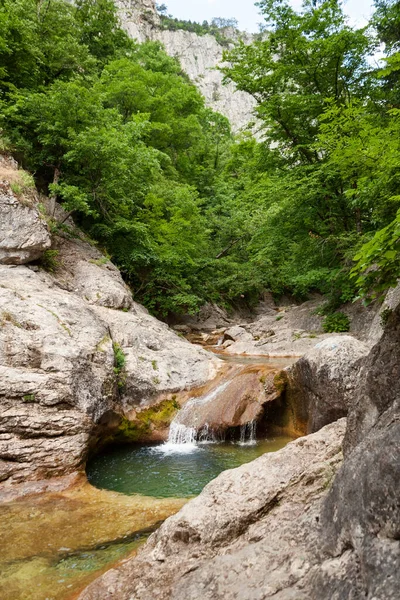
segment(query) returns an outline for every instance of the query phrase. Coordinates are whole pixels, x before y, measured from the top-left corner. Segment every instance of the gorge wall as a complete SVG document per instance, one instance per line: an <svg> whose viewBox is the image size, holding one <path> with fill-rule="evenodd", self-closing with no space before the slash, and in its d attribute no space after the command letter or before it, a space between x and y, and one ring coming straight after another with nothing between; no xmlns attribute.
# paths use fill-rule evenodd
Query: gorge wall
<svg viewBox="0 0 400 600"><path fill-rule="evenodd" d="M161 42L169 55L178 59L183 69L190 79L198 88L204 97L208 106L227 117L232 125L233 130L237 132L246 127L250 122L254 122L253 111L257 102L248 94L237 90L233 82L223 86L223 76L216 68L222 62L223 48L212 35L197 36L197 34L181 30L175 31L161 30L160 25L160 18L156 10L154 0L115 0L120 12L122 25L131 37L141 42L149 40ZM251 36L243 33L243 38L246 42L251 40Z"/></svg>

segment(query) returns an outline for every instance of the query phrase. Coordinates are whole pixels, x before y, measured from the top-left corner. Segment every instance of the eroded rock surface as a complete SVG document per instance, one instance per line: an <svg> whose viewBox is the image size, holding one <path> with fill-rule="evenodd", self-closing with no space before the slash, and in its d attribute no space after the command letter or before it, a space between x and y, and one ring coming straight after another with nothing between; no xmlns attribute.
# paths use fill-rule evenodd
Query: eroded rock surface
<svg viewBox="0 0 400 600"><path fill-rule="evenodd" d="M152 537L137 557L108 572L84 591L79 600L101 600L110 598L144 600L197 600L201 598L212 600L259 600L269 598L305 600L309 598L306 591L310 577L317 562L317 556L314 544L317 538L320 500L341 462L341 442L346 422L342 420L314 434L291 443L281 451L266 455L237 469L225 472L209 484L198 497L190 502L176 515L168 519Z"/></svg>
<svg viewBox="0 0 400 600"><path fill-rule="evenodd" d="M51 274L36 266L0 265L0 481L17 482L65 475L83 467L90 447L106 427L117 426L120 419L138 411L142 407L158 403L168 394L202 385L216 374L219 361L210 354L179 337L134 301L118 270L68 222L70 234L55 237L53 246L58 252ZM18 239L26 224L15 221L12 238ZM12 180L15 166L6 164L2 174ZM30 252L29 259L37 258L36 253ZM123 363L117 365L117 354Z"/></svg>
<svg viewBox="0 0 400 600"><path fill-rule="evenodd" d="M311 433L316 431L325 425L347 415L351 404L360 384L360 372L362 361L368 354L370 349L368 345L350 336L333 336L318 342L318 344L287 370L287 400L295 414L307 423L307 431Z"/></svg>
<svg viewBox="0 0 400 600"><path fill-rule="evenodd" d="M323 534L320 541L324 562L315 579L314 588L320 599L343 598L366 598L382 600L395 600L398 596L400 585L400 363L400 304L390 316L382 338L372 350L361 371L359 388L350 409L348 427L345 440L345 461L323 506L321 522Z"/></svg>
<svg viewBox="0 0 400 600"><path fill-rule="evenodd" d="M193 83L197 86L204 97L208 106L224 115L230 120L234 131L238 131L248 126L249 122L254 122L254 111L257 102L246 92L238 91L233 83L223 85L223 75L217 68L222 62L224 47L211 35L200 36L194 33L182 30L170 31L160 29L160 18L156 10L154 0L115 0L119 9L122 25L131 37L141 42L151 40L161 42L170 56L178 58L183 69ZM250 42L253 37L247 34L241 34L241 38ZM233 35L237 38L237 33L233 31Z"/></svg>
<svg viewBox="0 0 400 600"><path fill-rule="evenodd" d="M222 434L228 429L242 426L258 420L263 413L266 404L279 398L281 392L275 384L274 379L278 372L270 367L259 365L250 367L235 369L223 379L221 383L204 396L188 402L177 416L176 422L199 431L209 431L217 434Z"/></svg>
<svg viewBox="0 0 400 600"><path fill-rule="evenodd" d="M45 221L41 217L38 210L38 201L36 193L32 191L29 195L23 191L20 179L21 175L15 163L10 159L0 157L0 264L24 264L40 258L44 251L51 246L50 235ZM15 192L21 189L20 193Z"/></svg>

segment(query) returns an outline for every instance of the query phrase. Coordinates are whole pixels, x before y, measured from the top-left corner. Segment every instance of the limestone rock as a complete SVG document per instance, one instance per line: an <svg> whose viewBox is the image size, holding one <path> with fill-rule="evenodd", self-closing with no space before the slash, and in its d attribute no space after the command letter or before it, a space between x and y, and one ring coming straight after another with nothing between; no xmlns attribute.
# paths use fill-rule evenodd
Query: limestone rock
<svg viewBox="0 0 400 600"><path fill-rule="evenodd" d="M359 386L350 409L348 427L345 440L345 461L323 506L321 518L321 567L315 577L314 584L315 595L322 600L334 598L368 598L380 600L397 600L400 587L400 409L400 306L398 302L390 316L382 338L372 350L362 367Z"/></svg>
<svg viewBox="0 0 400 600"><path fill-rule="evenodd" d="M178 58L184 71L198 88L204 97L208 106L224 115L230 120L234 131L238 131L248 126L249 122L255 122L254 111L257 102L246 92L238 91L233 83L223 85L223 76L217 68L222 62L223 48L212 35L200 36L194 33L182 30L170 31L160 29L160 19L155 7L155 0L115 0L119 10L122 25L131 37L141 42L151 40L161 42L170 56ZM248 44L253 38L247 34L240 35ZM236 37L236 32L230 32Z"/></svg>
<svg viewBox="0 0 400 600"><path fill-rule="evenodd" d="M235 84L231 83L224 85L222 73L217 69L218 65L222 64L223 48L212 35L199 36L194 33L182 30L172 31L152 29L151 38L160 41L165 47L168 54L178 58L183 69L205 98L206 104L216 111L227 117L232 125L235 132L247 127L249 123L255 121L254 112L257 103L250 95L245 92L237 90Z"/></svg>
<svg viewBox="0 0 400 600"><path fill-rule="evenodd" d="M92 427L113 404L113 350L106 323L101 321L80 298L56 288L48 274L32 272L29 268L0 266L0 388L1 406L0 429L0 458L5 461L3 478L24 479L33 476L37 478L65 474L82 465Z"/></svg>
<svg viewBox="0 0 400 600"><path fill-rule="evenodd" d="M128 411L139 406L144 407L148 405L157 393L171 393L200 386L216 375L219 361L206 351L191 344L187 341L179 337L165 324L143 312L142 307L134 307L127 313L99 307L93 308L101 319L107 322L112 339L121 347L126 359L124 392L121 401L124 407Z"/></svg>
<svg viewBox="0 0 400 600"><path fill-rule="evenodd" d="M315 314L315 310L321 305L322 299L318 298L301 304L273 309L270 303L266 304L265 309L256 319L242 326L247 332L247 336L236 337L234 344L229 347L229 353L256 355L289 356L301 356L311 349L320 341L328 337L328 334L323 334L321 325L322 321L321 317Z"/></svg>
<svg viewBox="0 0 400 600"><path fill-rule="evenodd" d="M350 406L359 384L359 376L362 360L367 356L369 349L368 345L350 336L332 336L319 342L316 346L290 367L287 373L288 385L287 396L293 412L299 415L301 419L307 420L307 429L309 433L316 431L325 425L347 415Z"/></svg>
<svg viewBox="0 0 400 600"><path fill-rule="evenodd" d="M263 413L266 404L275 400L280 396L280 390L275 386L274 379L277 372L266 365L256 365L239 369L235 369L229 374L216 386L209 391L203 397L197 398L185 405L176 418L176 422L200 431L212 432L216 435L222 434L228 429L242 426L258 420Z"/></svg>
<svg viewBox="0 0 400 600"><path fill-rule="evenodd" d="M66 289L73 292L91 304L116 309L127 310L133 306L132 293L124 282L118 269L94 247L88 243L80 232L75 230L77 236L73 240L63 237L58 237L54 246L59 252L58 258L59 266L54 275L58 282Z"/></svg>
<svg viewBox="0 0 400 600"><path fill-rule="evenodd" d="M212 332L221 328L225 329L230 326L232 322L225 310L212 303L205 303L200 309L199 313L195 316L191 315L175 315L175 319L179 320L179 324L189 327L191 331Z"/></svg>
<svg viewBox="0 0 400 600"><path fill-rule="evenodd" d="M320 499L341 461L341 442L346 422L342 420L314 434L291 443L281 451L263 456L253 462L223 473L208 485L199 496L190 502L176 515L168 519L150 539L138 556L109 571L86 589L80 596L80 600L102 600L106 598L145 600L199 600L223 600L308 599L309 580L318 559L314 546L318 529L317 519Z"/></svg>
<svg viewBox="0 0 400 600"><path fill-rule="evenodd" d="M253 341L253 336L243 327L237 325L227 329L224 333L223 341L227 341L229 340L234 342L239 341L244 342Z"/></svg>
<svg viewBox="0 0 400 600"><path fill-rule="evenodd" d="M377 343L383 335L386 321L390 315L400 303L400 282L395 288L390 288L386 295L385 299L379 309L375 311L375 315L368 331L368 338L371 343Z"/></svg>
<svg viewBox="0 0 400 600"><path fill-rule="evenodd" d="M149 39L154 28L158 27L160 23L160 19L156 9L154 0L114 0L119 10L121 22L123 26L131 37L141 43Z"/></svg>
<svg viewBox="0 0 400 600"><path fill-rule="evenodd" d="M127 416L141 406L158 402L163 394L203 384L216 374L218 359L183 340L133 302L118 272L112 266L108 268L91 263L93 254L85 244L75 241L61 246L60 258L70 254L71 263L65 262L57 276L23 266L0 266L0 479L14 482L65 475L83 467L90 447L96 440L103 427L120 415ZM127 356L123 373L125 393L118 391L115 370L115 344L119 344ZM93 293L86 298L87 288L79 283L82 272L92 273ZM97 300L114 307L130 305L129 312L97 305ZM72 263L79 256L76 269Z"/></svg>
<svg viewBox="0 0 400 600"><path fill-rule="evenodd" d="M0 167L0 264L16 265L28 263L38 259L46 249L50 248L51 244L50 235L45 222L40 217L35 199L29 199L22 196L18 197L11 189L10 172L18 179L18 171L6 170L6 180L4 169Z"/></svg>

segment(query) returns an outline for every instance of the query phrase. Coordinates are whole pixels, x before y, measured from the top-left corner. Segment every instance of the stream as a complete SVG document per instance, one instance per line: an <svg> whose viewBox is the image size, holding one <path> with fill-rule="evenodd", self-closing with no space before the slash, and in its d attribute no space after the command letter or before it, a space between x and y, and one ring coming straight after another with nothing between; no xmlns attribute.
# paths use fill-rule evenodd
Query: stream
<svg viewBox="0 0 400 600"><path fill-rule="evenodd" d="M251 461L267 452L274 452L284 447L292 438L282 436L266 439L256 439L256 421L244 425L236 438L215 439L207 429L197 432L179 421L186 412L182 409L172 424L168 442L156 445L129 444L107 447L87 464L87 481L83 478L70 488L60 492L49 492L27 497L0 505L0 600L71 600L95 578L121 560L133 555L160 523L180 509L188 499L199 494L205 485L225 470L234 468ZM226 361L243 365L266 364L276 368L284 368L295 359L219 355ZM202 397L192 399L186 406L211 403L219 391L218 387Z"/></svg>

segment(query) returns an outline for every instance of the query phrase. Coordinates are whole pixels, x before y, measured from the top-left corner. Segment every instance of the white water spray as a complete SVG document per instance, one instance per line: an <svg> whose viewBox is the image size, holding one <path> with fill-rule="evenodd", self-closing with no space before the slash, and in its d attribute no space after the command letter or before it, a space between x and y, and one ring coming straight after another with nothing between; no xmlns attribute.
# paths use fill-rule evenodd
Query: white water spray
<svg viewBox="0 0 400 600"><path fill-rule="evenodd" d="M220 443L225 441L225 432L221 433L211 428L207 423L199 427L196 421L196 408L211 402L228 387L231 382L231 378L218 386L210 392L201 397L191 398L175 417L171 424L169 432L168 441L163 445L158 447L158 451L166 453L177 452L192 452L200 448L197 444L214 443ZM240 427L240 445L256 445L256 421L252 421Z"/></svg>
<svg viewBox="0 0 400 600"><path fill-rule="evenodd" d="M243 446L247 446L256 445L257 441L256 440L256 428L257 424L255 420L252 421L241 426L240 431L240 440L239 444Z"/></svg>

